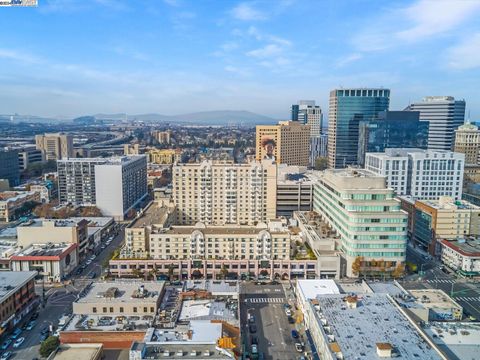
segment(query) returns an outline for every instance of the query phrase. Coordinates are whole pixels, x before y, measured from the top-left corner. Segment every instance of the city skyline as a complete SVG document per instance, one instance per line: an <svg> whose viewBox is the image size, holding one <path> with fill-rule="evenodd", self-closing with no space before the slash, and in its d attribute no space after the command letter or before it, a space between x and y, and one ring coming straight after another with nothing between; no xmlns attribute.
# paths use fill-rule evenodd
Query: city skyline
<svg viewBox="0 0 480 360"><path fill-rule="evenodd" d="M314 99L327 114L329 90L341 87L382 87L392 90L390 110L401 110L411 103L431 95L446 95L467 101L466 119L476 120L480 113L480 102L469 94L474 93L480 65L479 3L471 1L414 1L383 4L372 2L346 3L284 0L273 3L269 1L196 2L184 0L167 0L154 3L101 0L82 1L58 0L41 2L37 8L4 8L0 14L1 23L10 31L2 33L0 50L2 113L73 117L88 114L125 112L131 114L150 113L173 114L217 110L246 110L279 119L289 119L289 105L300 99Z"/></svg>

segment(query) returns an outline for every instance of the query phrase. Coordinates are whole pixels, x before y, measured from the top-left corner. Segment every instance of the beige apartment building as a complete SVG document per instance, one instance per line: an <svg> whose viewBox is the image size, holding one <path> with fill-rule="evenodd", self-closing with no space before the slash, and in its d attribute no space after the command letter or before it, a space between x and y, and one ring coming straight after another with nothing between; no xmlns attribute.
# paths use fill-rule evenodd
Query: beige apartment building
<svg viewBox="0 0 480 360"><path fill-rule="evenodd" d="M226 259L237 260L250 259L248 260L277 259L289 260L290 256L290 231L278 221L267 224L262 223L255 226L208 226L199 222L194 226L174 226L167 229L158 229L150 233L148 246L150 257L154 259L217 259L222 260Z"/></svg>
<svg viewBox="0 0 480 360"><path fill-rule="evenodd" d="M161 144L170 144L171 142L171 132L170 130L164 131L159 131L157 130L152 132L152 136Z"/></svg>
<svg viewBox="0 0 480 360"><path fill-rule="evenodd" d="M49 133L51 134L37 135L35 137L36 145L36 149L41 151L44 159L47 160L56 160L65 159L73 156L73 136L61 133Z"/></svg>
<svg viewBox="0 0 480 360"><path fill-rule="evenodd" d="M310 125L304 125L295 121L282 121L275 125L256 125L256 157L257 161L266 160L272 160L279 164L284 164L302 166L309 166L309 156L310 152L309 148L310 140Z"/></svg>
<svg viewBox="0 0 480 360"><path fill-rule="evenodd" d="M480 165L480 131L477 126L467 123L458 128L455 132L455 138L454 151L456 152L465 154L465 165Z"/></svg>
<svg viewBox="0 0 480 360"><path fill-rule="evenodd" d="M9 222L17 218L22 215L22 208L30 203L41 203L40 193L36 191L21 192L11 191L0 192L0 221Z"/></svg>
<svg viewBox="0 0 480 360"><path fill-rule="evenodd" d="M160 164L172 164L177 161L180 157L181 153L181 151L177 152L177 150L173 149L151 149L146 153L148 157L148 161L151 163Z"/></svg>
<svg viewBox="0 0 480 360"><path fill-rule="evenodd" d="M261 222L265 222L276 217L276 178L277 174L276 165L270 161L254 162L247 164L237 164L203 161L202 163L186 164L178 164L173 167L173 197L176 208L176 216L177 224L184 225L192 225L199 221L209 225L219 225L230 224L251 225Z"/></svg>

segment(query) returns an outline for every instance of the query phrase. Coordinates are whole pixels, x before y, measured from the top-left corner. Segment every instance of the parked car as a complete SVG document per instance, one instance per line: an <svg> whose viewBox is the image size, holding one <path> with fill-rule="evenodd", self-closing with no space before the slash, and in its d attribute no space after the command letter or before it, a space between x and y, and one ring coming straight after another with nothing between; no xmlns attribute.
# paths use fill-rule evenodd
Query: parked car
<svg viewBox="0 0 480 360"><path fill-rule="evenodd" d="M252 336L251 339L251 344L254 345L258 345L258 339L254 336Z"/></svg>
<svg viewBox="0 0 480 360"><path fill-rule="evenodd" d="M12 341L11 339L7 339L2 343L1 348L3 350L5 350L11 345Z"/></svg>
<svg viewBox="0 0 480 360"><path fill-rule="evenodd" d="M257 354L258 352L257 344L256 346L255 344L251 346L251 353L253 354Z"/></svg>
<svg viewBox="0 0 480 360"><path fill-rule="evenodd" d="M250 333L256 333L257 329L255 324L251 324L250 323L249 328Z"/></svg>
<svg viewBox="0 0 480 360"><path fill-rule="evenodd" d="M23 337L21 337L17 339L13 345L14 348L18 348L25 340L25 338Z"/></svg>
<svg viewBox="0 0 480 360"><path fill-rule="evenodd" d="M285 308L285 313L287 316L291 316L292 314L292 313L291 309L287 308L286 310Z"/></svg>
<svg viewBox="0 0 480 360"><path fill-rule="evenodd" d="M94 279L96 277L96 273L94 271L90 271L92 272L89 272L88 276L90 279Z"/></svg>
<svg viewBox="0 0 480 360"><path fill-rule="evenodd" d="M290 324L294 324L295 322L294 318L292 316L288 316L288 321Z"/></svg>
<svg viewBox="0 0 480 360"><path fill-rule="evenodd" d="M296 339L299 338L299 335L297 331L295 330L291 330L291 334L292 338Z"/></svg>
<svg viewBox="0 0 480 360"><path fill-rule="evenodd" d="M254 315L250 315L249 313L249 320L248 318L249 323L255 323L255 317Z"/></svg>
<svg viewBox="0 0 480 360"><path fill-rule="evenodd" d="M12 352L8 351L4 353L3 354L0 358L0 360L7 360L11 358L12 354Z"/></svg>
<svg viewBox="0 0 480 360"><path fill-rule="evenodd" d="M302 351L303 353L303 345L301 343L297 342L296 344L295 342L295 347L296 351L301 353Z"/></svg>
<svg viewBox="0 0 480 360"><path fill-rule="evenodd" d="M20 335L22 332L22 330L18 328L16 328L13 332L11 338L13 339L17 339Z"/></svg>
<svg viewBox="0 0 480 360"><path fill-rule="evenodd" d="M32 330L35 325L36 325L36 321L33 320L29 322L26 328L26 330Z"/></svg>

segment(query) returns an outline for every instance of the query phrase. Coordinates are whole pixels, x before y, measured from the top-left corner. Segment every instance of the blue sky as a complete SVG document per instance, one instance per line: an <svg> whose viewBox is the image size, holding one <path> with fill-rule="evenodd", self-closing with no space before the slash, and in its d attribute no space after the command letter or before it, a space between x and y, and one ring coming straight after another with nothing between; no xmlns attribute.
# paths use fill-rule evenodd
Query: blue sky
<svg viewBox="0 0 480 360"><path fill-rule="evenodd" d="M151 113L173 114L213 110L247 110L278 118L288 118L290 105L300 99L315 99L327 114L329 91L336 87L364 87L383 86L391 89L391 109L403 109L408 103L429 95L449 95L465 99L473 120L480 120L480 1L457 0L453 1L271 0L260 1L198 0L39 0L39 8L0 8L0 114L16 113L66 117L103 112Z"/></svg>

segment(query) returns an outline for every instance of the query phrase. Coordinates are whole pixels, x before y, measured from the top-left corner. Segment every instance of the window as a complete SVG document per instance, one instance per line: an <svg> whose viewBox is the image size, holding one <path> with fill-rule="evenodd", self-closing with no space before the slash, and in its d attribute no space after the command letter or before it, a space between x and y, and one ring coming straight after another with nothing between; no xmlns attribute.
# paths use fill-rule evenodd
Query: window
<svg viewBox="0 0 480 360"><path fill-rule="evenodd" d="M93 307L92 311L94 312L92 313L97 313L97 308L95 307Z"/></svg>
<svg viewBox="0 0 480 360"><path fill-rule="evenodd" d="M147 311L147 307L144 307L143 310L144 313L147 313L148 309Z"/></svg>
<svg viewBox="0 0 480 360"><path fill-rule="evenodd" d="M137 313L137 307L133 307L133 312L136 313Z"/></svg>
<svg viewBox="0 0 480 360"><path fill-rule="evenodd" d="M103 313L106 313L107 312L107 308L105 307L103 307Z"/></svg>
<svg viewBox="0 0 480 360"><path fill-rule="evenodd" d="M124 308L122 307L120 307L119 310L120 313L123 313L124 312Z"/></svg>
<svg viewBox="0 0 480 360"><path fill-rule="evenodd" d="M114 308L112 307L109 308L110 313L113 313L114 312Z"/></svg>

